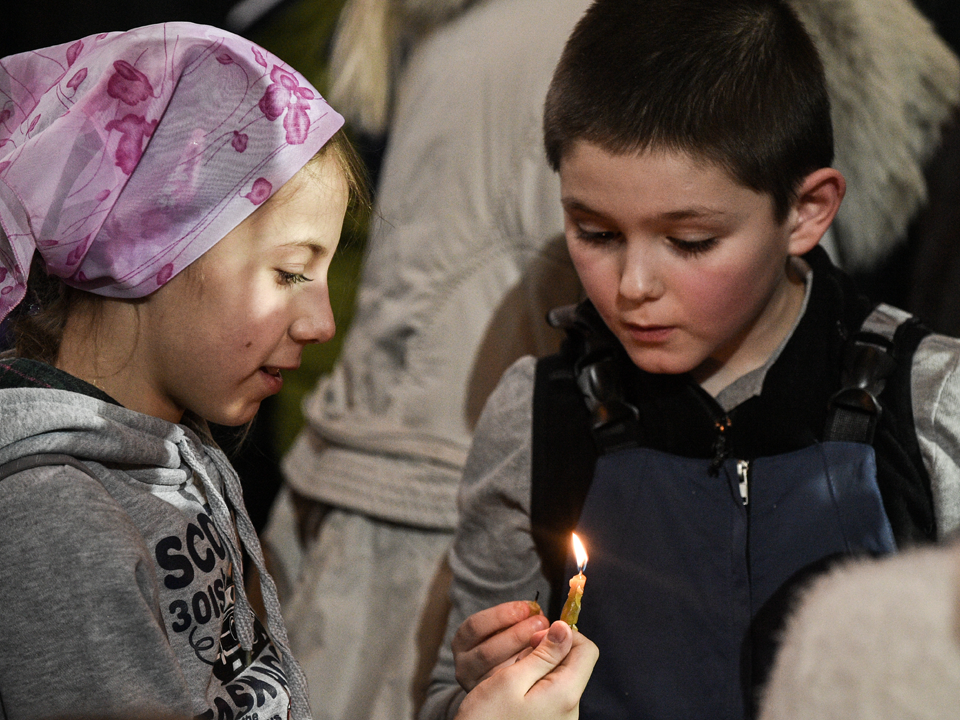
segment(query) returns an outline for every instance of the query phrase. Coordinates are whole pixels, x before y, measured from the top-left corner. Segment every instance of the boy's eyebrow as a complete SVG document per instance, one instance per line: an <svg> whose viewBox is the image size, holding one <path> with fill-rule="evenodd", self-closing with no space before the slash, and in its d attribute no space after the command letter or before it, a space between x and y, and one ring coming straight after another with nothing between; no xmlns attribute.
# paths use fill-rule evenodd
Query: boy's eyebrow
<svg viewBox="0 0 960 720"><path fill-rule="evenodd" d="M572 210L576 210L594 214L598 214L594 209L582 202L573 198L561 197L561 204L565 209Z"/></svg>
<svg viewBox="0 0 960 720"><path fill-rule="evenodd" d="M729 216L731 214L722 210L701 206L694 206L667 212L660 215L663 219L675 221L691 219L714 218L720 218Z"/></svg>
<svg viewBox="0 0 960 720"><path fill-rule="evenodd" d="M691 206L661 213L658 218L669 221L678 221L694 219L718 219L728 217L731 213L718 209L705 206ZM573 211L578 211L601 216L605 213L596 210L583 202L574 198L561 198L561 203L566 210Z"/></svg>

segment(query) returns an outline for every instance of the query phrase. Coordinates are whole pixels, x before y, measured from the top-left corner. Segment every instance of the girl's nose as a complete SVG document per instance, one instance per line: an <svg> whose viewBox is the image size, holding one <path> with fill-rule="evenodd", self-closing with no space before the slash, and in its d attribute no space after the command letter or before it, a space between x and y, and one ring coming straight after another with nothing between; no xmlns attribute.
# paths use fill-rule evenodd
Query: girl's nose
<svg viewBox="0 0 960 720"><path fill-rule="evenodd" d="M289 334L292 339L299 343L321 343L326 342L334 336L336 327L329 296L328 289L324 283L318 292L305 293L300 304L298 315L290 327Z"/></svg>
<svg viewBox="0 0 960 720"><path fill-rule="evenodd" d="M628 241L624 251L622 262L620 281L620 294L623 298L635 302L641 302L655 299L661 296L663 292L663 284L658 261L656 255L656 247L648 247L649 244L638 240Z"/></svg>

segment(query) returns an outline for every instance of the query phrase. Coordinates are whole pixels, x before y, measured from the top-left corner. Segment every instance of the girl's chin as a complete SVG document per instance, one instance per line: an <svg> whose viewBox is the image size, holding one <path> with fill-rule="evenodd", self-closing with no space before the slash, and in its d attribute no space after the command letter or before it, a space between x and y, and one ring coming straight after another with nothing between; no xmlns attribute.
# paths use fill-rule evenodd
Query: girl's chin
<svg viewBox="0 0 960 720"><path fill-rule="evenodd" d="M260 405L260 400L253 403L246 403L243 408L238 408L225 410L210 417L204 418L209 422L228 427L240 427L252 421L256 415Z"/></svg>

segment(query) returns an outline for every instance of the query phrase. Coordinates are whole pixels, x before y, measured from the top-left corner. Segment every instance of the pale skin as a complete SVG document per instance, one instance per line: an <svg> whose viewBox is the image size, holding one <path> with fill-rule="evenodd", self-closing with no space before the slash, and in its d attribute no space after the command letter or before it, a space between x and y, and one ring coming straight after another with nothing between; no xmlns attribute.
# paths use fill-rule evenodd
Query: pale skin
<svg viewBox="0 0 960 720"><path fill-rule="evenodd" d="M541 631L531 638L532 650L529 645L510 662L496 671L491 672L468 692L461 705L457 716L458 720L478 720L482 718L498 718L522 720L575 720L579 715L579 701L598 657L597 647L581 634L574 632L565 622L557 621L547 631Z"/></svg>
<svg viewBox="0 0 960 720"><path fill-rule="evenodd" d="M650 373L688 374L713 396L766 361L787 336L801 311L805 290L796 259L816 246L836 215L845 191L844 177L832 168L820 168L803 178L784 220L776 220L772 199L735 181L725 169L677 151L654 150L618 155L583 141L575 143L561 161L560 178L568 249L586 293L636 365ZM527 602L508 602L475 614L463 623L453 641L457 680L467 691L511 664L541 633L547 619L530 613Z"/></svg>
<svg viewBox="0 0 960 720"><path fill-rule="evenodd" d="M140 300L103 299L97 303L81 304L68 318L55 366L102 389L126 408L177 423L187 411L218 424L239 425L252 419L262 401L282 387L282 370L297 368L305 345L328 341L336 331L325 278L338 243L348 200L348 185L334 157L323 156L304 168L197 261L152 294ZM548 637L541 632L537 646L512 667L481 685L463 701L460 720L534 720L538 718L570 718L596 659L596 648L564 626Z"/></svg>
<svg viewBox="0 0 960 720"><path fill-rule="evenodd" d="M56 366L97 386L126 407L176 423L188 410L210 421L226 425L240 425L252 419L261 401L281 388L283 370L298 367L304 346L329 340L336 331L326 283L327 270L339 240L348 197L347 183L335 160L325 157L298 173L202 257L155 292L140 301L102 299L99 319L83 305L68 320Z"/></svg>
<svg viewBox="0 0 960 720"><path fill-rule="evenodd" d="M783 222L775 217L772 198L736 182L725 169L676 151L646 151L639 154L614 155L591 143L577 142L561 163L560 174L567 246L587 295L638 367L651 373L688 374L714 395L748 372L762 365L788 334L801 309L805 288L795 260L816 246L834 218L846 189L842 174L831 168L821 168L804 177Z"/></svg>

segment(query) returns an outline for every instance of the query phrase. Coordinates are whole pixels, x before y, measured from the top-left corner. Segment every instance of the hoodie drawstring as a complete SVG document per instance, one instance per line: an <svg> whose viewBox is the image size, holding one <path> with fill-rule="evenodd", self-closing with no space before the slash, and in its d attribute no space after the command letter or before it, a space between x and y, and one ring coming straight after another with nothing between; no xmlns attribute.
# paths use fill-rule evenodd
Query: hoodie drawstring
<svg viewBox="0 0 960 720"><path fill-rule="evenodd" d="M293 720L311 720L305 675L292 654L280 611L280 606L275 584L266 569L258 536L245 507L239 478L230 464L220 451L208 447L208 453L222 479L229 506L188 441L184 438L177 443L180 453L187 465L201 481L211 508L211 515L216 528L225 539L229 557L234 569L235 607L235 624L241 648L248 651L252 649L254 640L254 615L244 588L241 550L234 541L234 526L244 547L259 573L263 599L267 614L266 621L267 630L279 652L290 691Z"/></svg>

